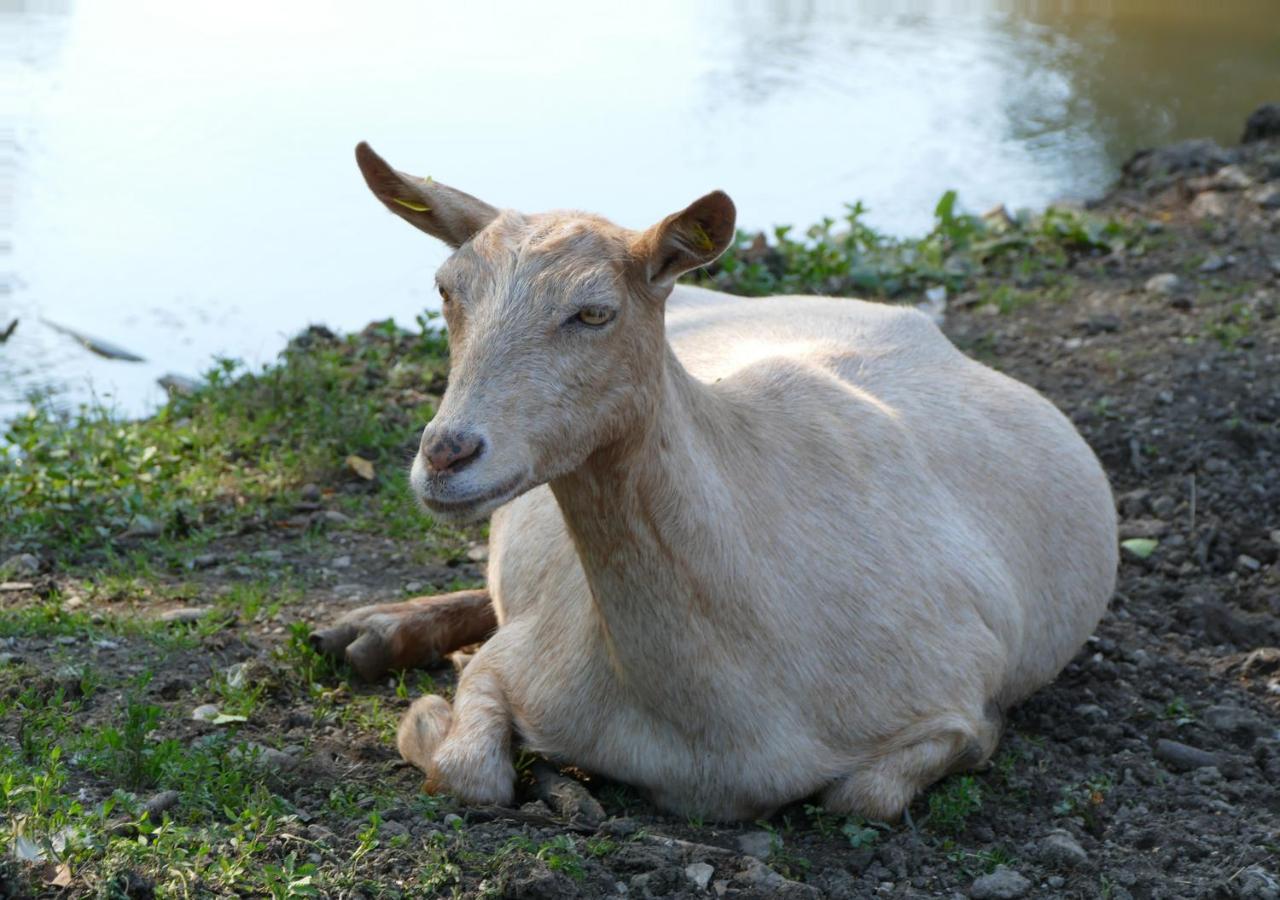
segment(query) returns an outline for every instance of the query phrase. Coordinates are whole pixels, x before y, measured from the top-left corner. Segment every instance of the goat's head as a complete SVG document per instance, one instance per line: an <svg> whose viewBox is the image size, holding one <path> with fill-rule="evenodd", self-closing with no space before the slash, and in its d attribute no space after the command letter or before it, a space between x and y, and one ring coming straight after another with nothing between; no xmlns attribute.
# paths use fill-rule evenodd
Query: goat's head
<svg viewBox="0 0 1280 900"><path fill-rule="evenodd" d="M575 470L593 453L624 438L652 412L665 359L663 305L679 275L719 257L733 237L735 209L727 195L714 191L644 232L631 232L585 212L562 212L528 215L497 209L459 190L394 170L364 143L355 154L368 185L389 210L456 249L436 275L449 337L451 365L450 383L436 416L424 430L410 479L416 495L436 515L457 521L480 518L526 490Z"/></svg>

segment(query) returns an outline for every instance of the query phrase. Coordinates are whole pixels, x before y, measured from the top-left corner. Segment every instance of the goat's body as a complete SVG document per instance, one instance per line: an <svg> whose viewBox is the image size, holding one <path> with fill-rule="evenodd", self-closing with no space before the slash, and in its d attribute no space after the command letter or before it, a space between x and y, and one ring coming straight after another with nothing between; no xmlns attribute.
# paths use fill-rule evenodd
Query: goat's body
<svg viewBox="0 0 1280 900"><path fill-rule="evenodd" d="M664 808L726 818L756 815L822 790L834 807L893 816L918 788L955 767L984 760L998 740L999 710L1050 680L1081 645L1102 615L1115 583L1116 537L1111 494L1100 465L1069 422L1038 393L961 355L927 319L913 311L850 300L796 297L747 300L680 286L667 303L667 337L681 365L699 384L670 389L645 451L608 479L566 478L524 493L492 518L489 584L500 626L465 675L483 658L521 737L533 750L650 790Z"/></svg>

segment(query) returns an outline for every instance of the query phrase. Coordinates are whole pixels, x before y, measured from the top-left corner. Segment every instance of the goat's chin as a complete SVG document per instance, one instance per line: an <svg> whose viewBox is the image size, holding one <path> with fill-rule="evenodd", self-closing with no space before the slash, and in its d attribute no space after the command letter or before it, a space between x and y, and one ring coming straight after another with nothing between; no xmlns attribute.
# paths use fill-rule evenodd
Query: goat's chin
<svg viewBox="0 0 1280 900"><path fill-rule="evenodd" d="M448 491L434 491L429 484L414 484L415 493L421 507L437 520L458 525L471 524L485 519L497 509L526 491L532 486L527 475L521 474L459 497Z"/></svg>

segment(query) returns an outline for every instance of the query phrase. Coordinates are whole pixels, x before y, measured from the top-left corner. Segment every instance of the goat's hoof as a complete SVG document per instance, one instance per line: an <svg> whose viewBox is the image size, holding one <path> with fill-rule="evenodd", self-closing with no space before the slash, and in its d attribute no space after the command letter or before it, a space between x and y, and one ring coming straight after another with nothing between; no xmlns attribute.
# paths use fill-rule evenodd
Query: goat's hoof
<svg viewBox="0 0 1280 900"><path fill-rule="evenodd" d="M496 745L477 749L466 745L456 739L443 743L432 760L427 779L427 790L432 793L447 793L466 805L485 805L510 806L514 802L516 773L508 752Z"/></svg>
<svg viewBox="0 0 1280 900"><path fill-rule="evenodd" d="M333 658L342 658L365 680L374 680L393 667L394 661L391 645L391 636L399 622L398 617L371 612L366 608L360 608L347 615L334 626L313 633L310 638L311 644L317 651Z"/></svg>

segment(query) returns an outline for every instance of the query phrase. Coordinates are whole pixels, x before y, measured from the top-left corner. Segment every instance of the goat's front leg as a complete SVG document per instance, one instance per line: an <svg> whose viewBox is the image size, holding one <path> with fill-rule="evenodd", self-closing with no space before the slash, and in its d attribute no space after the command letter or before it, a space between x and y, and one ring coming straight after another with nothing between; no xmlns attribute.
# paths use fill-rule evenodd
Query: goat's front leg
<svg viewBox="0 0 1280 900"><path fill-rule="evenodd" d="M373 679L390 670L428 666L455 649L485 640L497 627L496 615L487 590L472 590L415 598L401 602L366 606L347 613L333 626L311 635L315 649L335 657L343 657L364 678Z"/></svg>
<svg viewBox="0 0 1280 900"><path fill-rule="evenodd" d="M426 773L428 792L449 793L465 803L507 805L513 801L516 775L512 760L512 720L506 696L492 663L481 650L465 669L452 708L441 696L429 695L416 700L401 722L398 735L398 747L402 756Z"/></svg>

